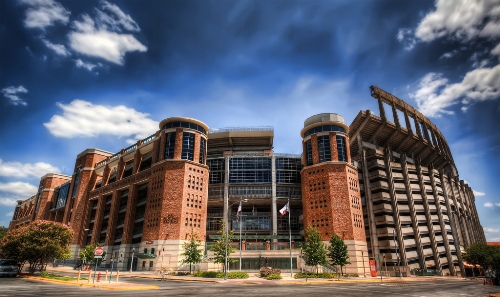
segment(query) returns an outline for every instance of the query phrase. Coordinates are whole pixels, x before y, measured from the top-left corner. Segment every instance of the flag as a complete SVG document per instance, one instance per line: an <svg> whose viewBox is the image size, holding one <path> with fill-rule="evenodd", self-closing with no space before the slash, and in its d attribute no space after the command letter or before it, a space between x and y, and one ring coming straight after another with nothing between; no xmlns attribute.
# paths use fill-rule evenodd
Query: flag
<svg viewBox="0 0 500 297"><path fill-rule="evenodd" d="M281 213L280 218L281 218L288 213L289 213L290 209L289 211L289 203L287 203L279 212Z"/></svg>
<svg viewBox="0 0 500 297"><path fill-rule="evenodd" d="M240 201L237 212L236 218L236 222L239 222L239 219L241 215L242 209L242 201Z"/></svg>

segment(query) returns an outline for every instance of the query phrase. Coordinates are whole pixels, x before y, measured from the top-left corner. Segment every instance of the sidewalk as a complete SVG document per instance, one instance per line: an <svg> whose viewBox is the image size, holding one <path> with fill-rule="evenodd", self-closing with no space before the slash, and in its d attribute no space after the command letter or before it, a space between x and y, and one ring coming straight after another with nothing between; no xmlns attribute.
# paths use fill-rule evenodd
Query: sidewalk
<svg viewBox="0 0 500 297"><path fill-rule="evenodd" d="M207 282L225 284L256 284L279 285L304 285L327 284L341 284L364 283L410 283L422 281L452 280L461 281L465 280L464 278L452 277L425 277L413 276L400 278L398 277L383 277L381 282L380 277L357 277L334 279L295 279L291 277L289 273L283 272L281 280L273 281L259 278L257 273L253 271L248 279L232 279L206 278L190 276L169 276L165 281L180 281ZM104 281L105 272L97 271L101 273L101 281L93 283L91 278L90 284L86 281L74 282L54 281L36 277L29 277L29 278L46 281L55 282L63 284L89 287L93 287L110 290L151 290L158 289L158 286L133 283L133 278L146 278L153 279L157 278L152 271L134 271L131 273L127 271L119 271L119 283L116 282L116 271L113 271L111 282L109 282L109 273L107 280ZM58 273L68 273L77 275L78 271L68 266L61 266L57 267L47 267L47 272ZM80 277L88 277L88 272L82 272ZM93 270L90 278L94 276Z"/></svg>

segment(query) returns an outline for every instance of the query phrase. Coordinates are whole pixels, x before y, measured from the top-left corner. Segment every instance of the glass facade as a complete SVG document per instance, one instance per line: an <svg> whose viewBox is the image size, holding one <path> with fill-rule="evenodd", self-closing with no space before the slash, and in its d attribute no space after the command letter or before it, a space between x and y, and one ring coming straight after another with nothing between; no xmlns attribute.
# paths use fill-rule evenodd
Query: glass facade
<svg viewBox="0 0 500 297"><path fill-rule="evenodd" d="M266 157L244 158L237 157L230 159L229 170L229 183L271 183L271 157Z"/></svg>
<svg viewBox="0 0 500 297"><path fill-rule="evenodd" d="M166 134L165 149L164 159L173 159L174 155L175 142L176 136L176 132L171 132Z"/></svg>
<svg viewBox="0 0 500 297"><path fill-rule="evenodd" d="M306 147L306 165L308 166L313 165L312 154L312 148L311 139L310 139L305 142Z"/></svg>
<svg viewBox="0 0 500 297"><path fill-rule="evenodd" d="M320 163L324 162L331 161L330 141L329 135L323 135L325 136L320 136L317 138L318 142L318 147L319 161Z"/></svg>
<svg viewBox="0 0 500 297"><path fill-rule="evenodd" d="M195 134L193 133L183 132L182 151L181 155L181 159L189 160L193 161L194 159L194 144Z"/></svg>
<svg viewBox="0 0 500 297"><path fill-rule="evenodd" d="M209 184L213 184L224 183L225 158L217 158L215 159L209 159L207 160L207 164L209 167Z"/></svg>
<svg viewBox="0 0 500 297"><path fill-rule="evenodd" d="M202 136L200 139L199 162L199 163L204 164L205 162L205 140Z"/></svg>
<svg viewBox="0 0 500 297"><path fill-rule="evenodd" d="M347 160L347 154L346 147L345 138L342 136L337 135L336 137L338 156L338 161L346 162Z"/></svg>
<svg viewBox="0 0 500 297"><path fill-rule="evenodd" d="M80 178L81 167L78 167L76 172L74 185L73 187L72 194L72 198L75 198L75 196L77 192L79 184Z"/></svg>
<svg viewBox="0 0 500 297"><path fill-rule="evenodd" d="M200 125L188 122L175 121L177 122L172 122L168 123L163 126L163 130L170 128L188 128L199 131L205 135L207 134L206 130L201 126Z"/></svg>
<svg viewBox="0 0 500 297"><path fill-rule="evenodd" d="M55 205L55 207L53 208L57 209L65 207L69 190L71 183L72 182L67 182L59 187L57 193L57 197Z"/></svg>
<svg viewBox="0 0 500 297"><path fill-rule="evenodd" d="M344 128L339 126L331 125L322 125L324 126L320 126L312 128L308 130L304 133L304 138L312 134L313 134L321 132L340 132L344 133L346 132Z"/></svg>

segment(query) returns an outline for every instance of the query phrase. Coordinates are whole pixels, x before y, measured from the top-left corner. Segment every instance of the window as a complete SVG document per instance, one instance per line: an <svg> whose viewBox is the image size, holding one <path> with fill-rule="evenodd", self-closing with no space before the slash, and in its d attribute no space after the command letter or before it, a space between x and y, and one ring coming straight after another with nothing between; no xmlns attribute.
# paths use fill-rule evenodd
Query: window
<svg viewBox="0 0 500 297"><path fill-rule="evenodd" d="M338 160L344 162L346 162L347 161L346 148L345 138L342 136L337 135L336 137L338 154Z"/></svg>
<svg viewBox="0 0 500 297"><path fill-rule="evenodd" d="M229 166L230 167L229 178L229 183L271 183L271 158L269 157L262 158L261 156L257 158L231 158Z"/></svg>
<svg viewBox="0 0 500 297"><path fill-rule="evenodd" d="M126 162L124 169L124 170L122 178L125 178L133 174L133 170L134 160L130 160L132 161Z"/></svg>
<svg viewBox="0 0 500 297"><path fill-rule="evenodd" d="M174 151L176 135L176 132L171 132L166 135L165 151L165 155L164 158L167 159L173 159L174 155Z"/></svg>
<svg viewBox="0 0 500 297"><path fill-rule="evenodd" d="M224 158L223 158L219 158L215 159L209 159L207 160L207 164L209 167L209 183L211 184L224 183L225 160Z"/></svg>
<svg viewBox="0 0 500 297"><path fill-rule="evenodd" d="M205 162L205 140L202 136L200 139L199 162L200 164L204 164Z"/></svg>
<svg viewBox="0 0 500 297"><path fill-rule="evenodd" d="M59 187L57 194L57 197L55 207L57 209L65 207L68 194L70 185L70 182L68 182Z"/></svg>
<svg viewBox="0 0 500 297"><path fill-rule="evenodd" d="M181 159L189 160L193 161L194 155L194 133L191 133L183 132L182 151L181 155Z"/></svg>
<svg viewBox="0 0 500 297"><path fill-rule="evenodd" d="M322 125L324 126L320 126L312 128L308 130L304 133L304 137L306 137L312 134L315 134L321 132L340 132L344 133L346 132L344 128L339 126L331 125Z"/></svg>
<svg viewBox="0 0 500 297"><path fill-rule="evenodd" d="M311 141L310 139L306 141L306 157L307 157L306 161L306 165L308 166L313 165L312 154L312 148Z"/></svg>
<svg viewBox="0 0 500 297"><path fill-rule="evenodd" d="M326 136L320 136L316 139L318 139L318 147L319 161L320 163L324 162L331 161L330 142L329 135L324 135Z"/></svg>
<svg viewBox="0 0 500 297"><path fill-rule="evenodd" d="M75 180L72 192L72 198L75 198L75 196L77 192L79 184L80 177L81 167L78 167L75 176Z"/></svg>
<svg viewBox="0 0 500 297"><path fill-rule="evenodd" d="M182 122L176 121L178 122L172 122L168 123L163 126L163 131L164 129L175 128L187 128L191 129L196 130L206 135L207 134L205 129L201 126L197 124L188 122Z"/></svg>
<svg viewBox="0 0 500 297"><path fill-rule="evenodd" d="M147 153L143 155L142 154L141 164L139 170L140 171L142 171L150 168L152 163L152 151L151 151Z"/></svg>

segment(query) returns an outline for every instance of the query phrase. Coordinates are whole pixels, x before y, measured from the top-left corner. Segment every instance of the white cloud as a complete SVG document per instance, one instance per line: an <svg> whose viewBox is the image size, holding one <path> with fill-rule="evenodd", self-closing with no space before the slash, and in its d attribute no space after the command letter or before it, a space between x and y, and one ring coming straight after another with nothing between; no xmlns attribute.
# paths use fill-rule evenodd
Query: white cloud
<svg viewBox="0 0 500 297"><path fill-rule="evenodd" d="M3 92L4 97L8 98L10 103L15 106L20 105L26 106L28 104L21 98L20 98L18 94L24 93L28 93L28 90L21 85L21 86L16 87L12 86L2 89L2 94Z"/></svg>
<svg viewBox="0 0 500 297"><path fill-rule="evenodd" d="M12 194L17 197L23 198L27 198L32 196L35 195L38 189L37 187L31 184L23 182L10 182L6 183L0 182L0 192Z"/></svg>
<svg viewBox="0 0 500 297"><path fill-rule="evenodd" d="M17 205L17 200L19 200L20 199L4 198L0 198L0 205L9 206L13 206ZM25 198L27 198L26 196Z"/></svg>
<svg viewBox="0 0 500 297"><path fill-rule="evenodd" d="M447 59L451 58L457 54L459 52L456 50L452 50L454 51L448 52L442 55L439 59Z"/></svg>
<svg viewBox="0 0 500 297"><path fill-rule="evenodd" d="M500 207L500 203L494 203L495 206Z"/></svg>
<svg viewBox="0 0 500 297"><path fill-rule="evenodd" d="M89 62L85 62L80 59L75 60L76 67L87 69L88 71L92 71L94 67L100 66L100 64L94 64Z"/></svg>
<svg viewBox="0 0 500 297"><path fill-rule="evenodd" d="M441 74L431 73L424 76L419 82L418 89L413 93L409 95L416 100L418 108L425 115L431 117L438 117L442 114L448 114L453 113L446 109L458 103L460 99L464 99L463 103L469 103L495 99L500 98L500 64L492 68L483 68L475 69L467 73L461 83L449 84L447 79L443 78Z"/></svg>
<svg viewBox="0 0 500 297"><path fill-rule="evenodd" d="M413 36L413 30L406 28L402 28L400 29L399 29L397 34L396 37L398 41L404 43L405 45L405 50L412 50L415 46L417 42L417 41Z"/></svg>
<svg viewBox="0 0 500 297"><path fill-rule="evenodd" d="M130 15L126 14L117 6L106 1L101 1L101 10L96 9L97 15L97 22L104 28L114 31L121 32L122 28L129 31L139 32L140 29L136 22L132 19Z"/></svg>
<svg viewBox="0 0 500 297"><path fill-rule="evenodd" d="M64 8L61 4L52 0L21 0L21 3L28 5L29 7L26 12L26 17L24 21L25 26L29 28L35 28L44 29L49 26L51 26L58 22L65 24L69 21L70 12Z"/></svg>
<svg viewBox="0 0 500 297"><path fill-rule="evenodd" d="M63 56L65 57L70 55L70 53L66 48L64 45L58 44L54 44L44 38L42 38L42 42L44 43L46 47L52 50L59 55Z"/></svg>
<svg viewBox="0 0 500 297"><path fill-rule="evenodd" d="M500 10L498 7L500 0L478 0L474 1L464 0L436 0L436 10L429 13L422 19L415 32L415 36L421 40L428 42L446 36L453 36L461 40L467 41L478 36L487 37L496 37L500 36L500 22L499 18L500 14Z"/></svg>
<svg viewBox="0 0 500 297"><path fill-rule="evenodd" d="M6 213L5 216L9 217L13 217L14 211L13 211Z"/></svg>
<svg viewBox="0 0 500 297"><path fill-rule="evenodd" d="M81 54L101 58L116 64L123 65L123 60L126 53L136 51L143 52L147 51L147 47L137 40L133 35L121 33L123 30L135 32L141 31L139 26L130 16L126 14L117 6L108 2L104 1L101 4L101 9L96 9L96 20L92 19L89 15L84 14L81 21L73 21L74 31L69 33L69 46L75 51Z"/></svg>
<svg viewBox="0 0 500 297"><path fill-rule="evenodd" d="M113 135L121 137L133 137L135 141L146 137L154 133L158 128L158 122L149 118L149 114L139 112L134 109L122 105L114 106L95 105L87 101L77 99L67 104L58 103L57 106L63 110L63 115L54 115L48 123L44 123L45 127L56 137L70 138L79 137L95 137L101 135Z"/></svg>
<svg viewBox="0 0 500 297"><path fill-rule="evenodd" d="M492 208L493 210L494 206L493 203L487 202L488 203L484 203L483 206L488 208Z"/></svg>
<svg viewBox="0 0 500 297"><path fill-rule="evenodd" d="M34 177L39 178L44 175L48 173L60 173L59 168L53 166L47 163L42 162L32 163L8 162L4 162L0 158L0 176L3 176L21 178Z"/></svg>
<svg viewBox="0 0 500 297"><path fill-rule="evenodd" d="M473 193L475 197L482 197L486 195L484 192L480 192L480 191L473 190Z"/></svg>
<svg viewBox="0 0 500 297"><path fill-rule="evenodd" d="M500 228L496 228L484 227L483 230L488 233L500 233Z"/></svg>
<svg viewBox="0 0 500 297"><path fill-rule="evenodd" d="M491 50L491 54L494 55L495 55L499 56L500 59L500 43L495 47L495 48Z"/></svg>

